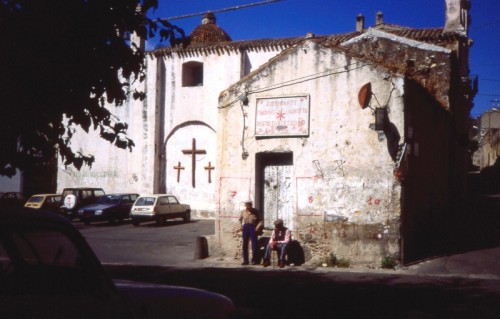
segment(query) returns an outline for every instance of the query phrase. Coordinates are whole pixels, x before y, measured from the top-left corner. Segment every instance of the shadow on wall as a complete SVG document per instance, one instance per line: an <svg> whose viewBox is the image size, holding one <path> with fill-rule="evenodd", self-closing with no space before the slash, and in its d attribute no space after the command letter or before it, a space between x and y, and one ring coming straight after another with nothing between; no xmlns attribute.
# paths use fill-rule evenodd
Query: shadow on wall
<svg viewBox="0 0 500 319"><path fill-rule="evenodd" d="M496 161L495 161L494 165L483 168L480 173L480 192L483 194L500 194L500 157L497 157Z"/></svg>
<svg viewBox="0 0 500 319"><path fill-rule="evenodd" d="M396 161L399 145L399 144L401 137L397 128L392 122L391 123L388 117L384 124L384 128L383 131L386 137L387 141L387 145L388 151L393 161Z"/></svg>

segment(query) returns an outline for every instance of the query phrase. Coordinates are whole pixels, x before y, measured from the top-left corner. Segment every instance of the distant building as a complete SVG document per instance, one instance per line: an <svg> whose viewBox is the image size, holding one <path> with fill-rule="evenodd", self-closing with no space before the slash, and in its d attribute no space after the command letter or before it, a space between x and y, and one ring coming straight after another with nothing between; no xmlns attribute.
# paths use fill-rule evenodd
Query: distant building
<svg viewBox="0 0 500 319"><path fill-rule="evenodd" d="M451 239L447 230L457 198L461 198L468 161L468 117L473 97L468 65L469 41L467 35L468 1L447 0L447 22L444 28L416 29L384 23L382 14L378 14L376 27L365 28L363 15L356 18L356 32L318 37L312 33L292 38L235 41L217 25L213 14L205 15L200 26L191 32L189 45L161 48L148 53L147 78L139 87L148 93L145 101L131 101L114 112L117 117L129 124L128 134L136 144L133 152L115 148L99 138L99 132L75 135L73 146L98 155L93 166L79 171L59 165L57 190L70 186L100 186L108 192L131 191L143 193L172 192L191 205L194 216L216 218L215 236L209 238L210 254L236 258L240 249L240 238L236 232L238 215L244 200L251 198L264 217L266 227L270 228L275 217L283 219L303 248L309 262L319 262L332 253L358 264L379 265L383 257L409 262L435 254L441 249L438 244Z"/></svg>
<svg viewBox="0 0 500 319"><path fill-rule="evenodd" d="M479 148L475 155L475 165L482 169L489 166L493 166L500 156L500 110L496 108L492 108L479 117L477 125L477 139Z"/></svg>

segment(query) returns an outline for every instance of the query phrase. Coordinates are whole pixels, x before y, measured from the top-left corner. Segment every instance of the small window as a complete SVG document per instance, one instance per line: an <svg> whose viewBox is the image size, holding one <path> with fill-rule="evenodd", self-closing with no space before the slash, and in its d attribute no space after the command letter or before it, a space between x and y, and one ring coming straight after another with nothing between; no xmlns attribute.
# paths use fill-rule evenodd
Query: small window
<svg viewBox="0 0 500 319"><path fill-rule="evenodd" d="M183 64L182 77L182 83L183 87L203 86L203 63L199 62L191 61Z"/></svg>
<svg viewBox="0 0 500 319"><path fill-rule="evenodd" d="M168 198L166 197L161 197L160 200L160 205L168 205Z"/></svg>
<svg viewBox="0 0 500 319"><path fill-rule="evenodd" d="M172 204L178 204L178 203L177 199L173 196L169 196L169 203Z"/></svg>

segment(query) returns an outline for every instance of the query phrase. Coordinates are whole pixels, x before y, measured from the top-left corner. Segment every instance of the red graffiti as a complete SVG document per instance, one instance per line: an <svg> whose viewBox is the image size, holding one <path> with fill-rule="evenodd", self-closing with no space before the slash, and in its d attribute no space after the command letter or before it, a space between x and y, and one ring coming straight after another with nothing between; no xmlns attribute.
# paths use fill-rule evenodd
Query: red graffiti
<svg viewBox="0 0 500 319"><path fill-rule="evenodd" d="M378 205L382 202L381 201L380 199L374 199L374 201L372 196L370 196L367 202L369 206L370 205L374 205L373 204Z"/></svg>
<svg viewBox="0 0 500 319"><path fill-rule="evenodd" d="M313 196L309 196L308 199L309 203L312 203L314 199L313 200Z"/></svg>
<svg viewBox="0 0 500 319"><path fill-rule="evenodd" d="M236 196L237 192L235 191L231 191L230 195L231 193L231 197L235 198L234 197Z"/></svg>

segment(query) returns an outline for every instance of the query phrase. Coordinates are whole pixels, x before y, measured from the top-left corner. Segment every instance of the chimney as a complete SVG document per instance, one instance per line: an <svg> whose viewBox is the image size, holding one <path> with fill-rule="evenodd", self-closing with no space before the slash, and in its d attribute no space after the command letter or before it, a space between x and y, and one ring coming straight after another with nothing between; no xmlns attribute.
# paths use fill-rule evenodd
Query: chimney
<svg viewBox="0 0 500 319"><path fill-rule="evenodd" d="M202 24L214 24L216 23L216 19L214 14L210 12L207 12L207 13L203 15L202 20Z"/></svg>
<svg viewBox="0 0 500 319"><path fill-rule="evenodd" d="M363 29L364 31L364 17L360 12L356 18L356 31L361 32Z"/></svg>
<svg viewBox="0 0 500 319"><path fill-rule="evenodd" d="M135 32L130 36L130 42L135 44L138 49L139 50L144 51L145 49L145 39ZM136 13L141 15L145 15L145 12L142 11L142 7L139 3L136 8Z"/></svg>
<svg viewBox="0 0 500 319"><path fill-rule="evenodd" d="M470 24L470 20L469 11L471 7L471 4L469 0L446 0L446 20L445 24L444 33L448 32L461 34L466 35L468 34L468 29Z"/></svg>
<svg viewBox="0 0 500 319"><path fill-rule="evenodd" d="M376 25L384 24L383 23L383 13L380 11L376 13Z"/></svg>

